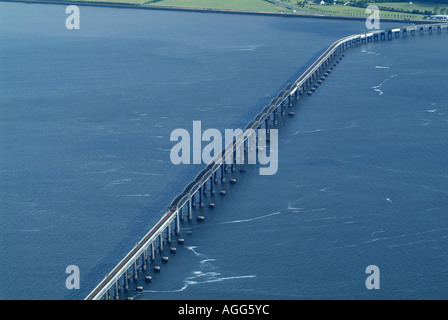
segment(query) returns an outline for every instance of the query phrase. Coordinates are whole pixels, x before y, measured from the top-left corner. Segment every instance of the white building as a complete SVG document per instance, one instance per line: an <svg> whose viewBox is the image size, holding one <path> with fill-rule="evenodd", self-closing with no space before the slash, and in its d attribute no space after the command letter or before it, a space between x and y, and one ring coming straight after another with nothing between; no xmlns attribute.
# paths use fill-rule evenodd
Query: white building
<svg viewBox="0 0 448 320"><path fill-rule="evenodd" d="M448 19L448 15L431 15L433 16L429 17L429 19L434 20L438 20L447 21Z"/></svg>

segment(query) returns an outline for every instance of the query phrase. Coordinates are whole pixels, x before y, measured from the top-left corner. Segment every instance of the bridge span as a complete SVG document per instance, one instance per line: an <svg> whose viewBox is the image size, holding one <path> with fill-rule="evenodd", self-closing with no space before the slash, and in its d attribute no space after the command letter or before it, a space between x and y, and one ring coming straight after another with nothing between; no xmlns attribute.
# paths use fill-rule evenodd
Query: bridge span
<svg viewBox="0 0 448 320"><path fill-rule="evenodd" d="M247 159L244 155L251 148L258 145L256 139L258 139L257 130L263 128L268 132L271 127L277 124L278 116L294 116L294 107L307 95L312 95L342 58L344 51L351 47L355 47L366 43L391 40L396 38L436 33L448 33L448 23L437 23L439 24L418 25L382 30L374 30L364 33L348 36L336 41L294 82L290 83L266 106L246 126L243 134L237 136L233 143L229 145L195 177L193 181L187 185L181 193L174 198L167 211L156 224L106 276L90 293L84 300L119 299L120 290L129 291L129 280L137 281L139 270L147 270L147 261L154 261L156 253L163 254L164 243L170 244L175 236L180 236L180 221L185 218L193 220L193 206L203 206L203 195L207 193L215 194L215 183L225 183L227 171L236 171L237 164L235 151L239 148L243 151L243 158ZM182 244L184 239L177 237L178 243ZM161 268L156 266L153 271L157 272ZM236 179L230 179L229 183L235 183ZM176 248L170 248L170 252L174 252ZM214 203L210 203L209 207L214 207ZM164 256L161 261L168 260ZM219 194L224 195L223 189ZM197 219L204 219L201 215Z"/></svg>

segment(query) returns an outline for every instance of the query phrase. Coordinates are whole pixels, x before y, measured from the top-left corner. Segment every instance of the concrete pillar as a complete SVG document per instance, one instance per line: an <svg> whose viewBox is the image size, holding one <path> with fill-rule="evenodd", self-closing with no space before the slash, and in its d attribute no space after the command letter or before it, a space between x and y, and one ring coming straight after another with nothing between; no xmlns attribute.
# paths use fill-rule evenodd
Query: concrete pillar
<svg viewBox="0 0 448 320"><path fill-rule="evenodd" d="M159 252L162 252L163 250L163 233L162 231L159 235Z"/></svg>
<svg viewBox="0 0 448 320"><path fill-rule="evenodd" d="M225 181L225 165L224 161L221 165L221 183L224 183Z"/></svg>
<svg viewBox="0 0 448 320"><path fill-rule="evenodd" d="M119 300L119 280L117 280L114 286L115 288L115 300Z"/></svg>
<svg viewBox="0 0 448 320"><path fill-rule="evenodd" d="M129 288L129 270L125 270L127 271L124 274L124 291L127 292L128 292Z"/></svg>
<svg viewBox="0 0 448 320"><path fill-rule="evenodd" d="M180 233L180 210L184 209L182 207L181 209L177 211L176 218L176 224L175 231L176 235L179 235Z"/></svg>
<svg viewBox="0 0 448 320"><path fill-rule="evenodd" d="M188 220L191 221L192 219L192 198L190 198L188 202Z"/></svg>
<svg viewBox="0 0 448 320"><path fill-rule="evenodd" d="M199 193L199 207L202 208L203 206L203 193L204 185L200 187L198 191Z"/></svg>
<svg viewBox="0 0 448 320"><path fill-rule="evenodd" d="M210 194L213 195L215 194L214 187L214 181L213 176L209 178L210 182Z"/></svg>
<svg viewBox="0 0 448 320"><path fill-rule="evenodd" d="M169 224L167 228L167 238L166 238L168 243L171 243L171 224Z"/></svg>
<svg viewBox="0 0 448 320"><path fill-rule="evenodd" d="M155 259L155 246L154 242L152 243L151 244L151 261L154 261Z"/></svg>
<svg viewBox="0 0 448 320"><path fill-rule="evenodd" d="M146 271L147 267L147 252L146 249L142 255L142 270L145 271Z"/></svg>
<svg viewBox="0 0 448 320"><path fill-rule="evenodd" d="M137 260L135 260L133 266L134 264L134 272L133 277L134 281L137 281L138 277L138 271L137 264Z"/></svg>
<svg viewBox="0 0 448 320"><path fill-rule="evenodd" d="M233 149L233 154L231 167L231 171L234 172L236 171L236 156L237 156L236 152L236 148ZM235 145L236 139L235 137L233 142Z"/></svg>

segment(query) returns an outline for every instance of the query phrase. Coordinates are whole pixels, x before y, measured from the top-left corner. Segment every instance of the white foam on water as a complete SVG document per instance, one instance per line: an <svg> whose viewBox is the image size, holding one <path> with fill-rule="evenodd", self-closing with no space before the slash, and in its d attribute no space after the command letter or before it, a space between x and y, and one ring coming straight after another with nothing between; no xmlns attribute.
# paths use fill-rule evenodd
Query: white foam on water
<svg viewBox="0 0 448 320"><path fill-rule="evenodd" d="M126 184L124 183L129 182L133 180L130 178L125 178L123 179L118 179L113 181L109 184L107 186L117 185Z"/></svg>
<svg viewBox="0 0 448 320"><path fill-rule="evenodd" d="M370 234L372 236L379 233L383 233L386 232L382 229L377 230L379 231L373 232Z"/></svg>
<svg viewBox="0 0 448 320"><path fill-rule="evenodd" d="M186 250L187 249L191 251L197 256L201 256L204 254L198 253L195 249L198 247L196 246L186 246Z"/></svg>
<svg viewBox="0 0 448 320"><path fill-rule="evenodd" d="M315 129L317 130L301 131L297 131L290 135L306 134L315 133L316 133L324 131L321 129Z"/></svg>
<svg viewBox="0 0 448 320"><path fill-rule="evenodd" d="M255 278L255 275L244 275L224 276L219 272L211 271L193 270L192 275L188 277L183 280L183 285L181 288L172 290L143 290L142 293L172 293L181 292L185 290L190 286L212 283L214 283L231 280L246 279ZM216 259L210 258L205 258L199 262L201 267L202 268L215 269L217 268L212 262L216 261ZM196 250L198 246L186 246L187 249L193 252L197 256L205 256L204 254L200 253Z"/></svg>
<svg viewBox="0 0 448 320"><path fill-rule="evenodd" d="M425 209L424 212L429 212L436 211L444 209L448 209L448 206L444 206L446 207L438 207Z"/></svg>
<svg viewBox="0 0 448 320"><path fill-rule="evenodd" d="M120 171L120 173L132 174L137 175L141 175L158 176L162 176L162 174L149 172L145 172L129 171ZM130 178L129 180L131 180Z"/></svg>
<svg viewBox="0 0 448 320"><path fill-rule="evenodd" d="M221 223L224 224L229 224L236 223L249 222L265 218L281 214L281 212L275 212L270 214L269 214L253 218L249 219L239 220L235 220Z"/></svg>
<svg viewBox="0 0 448 320"><path fill-rule="evenodd" d="M201 259L200 264L204 264L209 262L213 262L217 260L215 259L205 259L203 260L202 261Z"/></svg>
<svg viewBox="0 0 448 320"><path fill-rule="evenodd" d="M325 187L319 190L319 192L330 192L332 191L327 191L336 187L334 186L328 186L330 187Z"/></svg>
<svg viewBox="0 0 448 320"><path fill-rule="evenodd" d="M380 88L388 81L398 76L399 75L391 75L391 76L387 78L381 82L380 83L379 85L371 87L373 89L377 92L379 92L379 95L383 95L384 93Z"/></svg>

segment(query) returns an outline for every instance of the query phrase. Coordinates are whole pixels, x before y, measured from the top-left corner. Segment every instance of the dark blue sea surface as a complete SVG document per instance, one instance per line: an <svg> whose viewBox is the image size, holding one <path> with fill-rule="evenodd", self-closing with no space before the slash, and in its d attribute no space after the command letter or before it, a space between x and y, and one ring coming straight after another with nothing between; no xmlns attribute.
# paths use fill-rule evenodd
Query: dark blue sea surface
<svg viewBox="0 0 448 320"><path fill-rule="evenodd" d="M242 128L288 83L296 79L332 42L347 35L365 31L364 22L256 16L81 7L81 30L65 29L65 6L0 3L0 299L83 299L163 215L169 203L204 166L193 165L174 166L170 161L170 131L181 127L191 131L193 120L201 120L203 128ZM303 100L295 111L295 117L282 120L279 125L279 170L275 176L259 176L256 166L236 175L237 184L221 186L228 191L226 197L215 196L216 209L194 209L207 219L202 223L182 222L183 245L158 274L149 273L155 279L137 294L133 283L127 295L139 299L370 299L399 298L448 299L448 217L448 78L448 34L434 34L365 45L350 50L315 94ZM81 273L81 289L70 291L65 288L65 267L77 264ZM381 290L366 290L366 266L377 265L381 271Z"/></svg>

